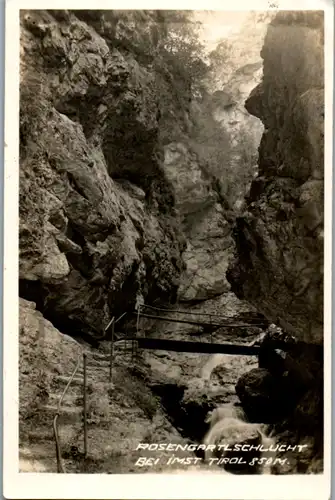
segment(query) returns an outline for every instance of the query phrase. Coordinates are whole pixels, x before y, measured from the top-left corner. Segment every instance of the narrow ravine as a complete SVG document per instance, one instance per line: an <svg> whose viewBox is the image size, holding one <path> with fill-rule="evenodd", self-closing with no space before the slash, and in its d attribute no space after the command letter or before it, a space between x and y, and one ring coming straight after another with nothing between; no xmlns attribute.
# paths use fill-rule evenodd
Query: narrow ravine
<svg viewBox="0 0 335 500"><path fill-rule="evenodd" d="M323 467L323 48L323 16L319 11L273 12L149 11L21 10L20 15L21 54L20 71L20 237L19 278L20 314L20 471L55 472L53 424L58 402L78 360L86 353L88 361L88 454L83 450L83 373L81 367L65 399L59 422L62 460L67 473L103 473L108 474L189 471L194 467L218 473L253 474L319 473ZM135 333L153 339L259 345L258 355L208 354L138 349L134 354L124 340ZM282 444L275 456L255 448L244 465L233 461L211 466L203 446ZM216 328L167 320L180 309L190 313L218 315L248 324ZM111 382L108 375L112 333L105 330L111 319L123 317L116 329ZM169 310L163 319L136 316L136 311L146 306ZM154 448L160 443L173 445L174 461L170 464L171 450ZM261 466L249 465L253 458L265 460Z"/></svg>

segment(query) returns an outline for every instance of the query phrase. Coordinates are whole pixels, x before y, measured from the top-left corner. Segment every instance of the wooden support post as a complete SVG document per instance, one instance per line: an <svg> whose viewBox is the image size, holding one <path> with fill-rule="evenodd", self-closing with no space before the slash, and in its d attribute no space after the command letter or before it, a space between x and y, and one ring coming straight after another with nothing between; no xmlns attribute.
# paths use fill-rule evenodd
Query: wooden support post
<svg viewBox="0 0 335 500"><path fill-rule="evenodd" d="M125 355L127 354L128 342L128 333L129 332L125 331L124 342L124 347Z"/></svg>
<svg viewBox="0 0 335 500"><path fill-rule="evenodd" d="M84 375L83 382L83 395L84 407L83 411L84 431L84 453L85 459L87 456L87 451L88 453L87 444L87 356L85 352L83 355L83 377Z"/></svg>
<svg viewBox="0 0 335 500"><path fill-rule="evenodd" d="M110 366L109 381L111 384L112 380L112 370L113 366L114 348L114 334L115 326L114 319L113 317L112 330L112 334L110 352Z"/></svg>

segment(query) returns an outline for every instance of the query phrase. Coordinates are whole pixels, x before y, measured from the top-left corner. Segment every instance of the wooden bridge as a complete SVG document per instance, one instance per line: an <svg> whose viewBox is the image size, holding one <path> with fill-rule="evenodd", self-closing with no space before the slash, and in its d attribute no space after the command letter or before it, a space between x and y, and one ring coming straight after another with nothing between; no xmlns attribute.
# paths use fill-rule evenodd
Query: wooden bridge
<svg viewBox="0 0 335 500"><path fill-rule="evenodd" d="M211 313L206 313L178 310L169 309L142 304L132 315L137 317L136 330L136 334L124 337L125 342L130 341L132 344L132 353L138 348L143 349L172 351L177 352L202 353L216 353L236 355L244 355L257 356L259 351L259 347L242 344L224 343L213 343L212 332L219 329L246 328L257 327L263 329L268 326L267 320L259 315L243 316L244 321L239 320L235 317L224 316ZM204 333L211 333L210 342L175 340L160 338L149 338L144 336L140 324L141 318L184 324L201 327ZM112 342L120 338L114 334L114 322L113 324Z"/></svg>

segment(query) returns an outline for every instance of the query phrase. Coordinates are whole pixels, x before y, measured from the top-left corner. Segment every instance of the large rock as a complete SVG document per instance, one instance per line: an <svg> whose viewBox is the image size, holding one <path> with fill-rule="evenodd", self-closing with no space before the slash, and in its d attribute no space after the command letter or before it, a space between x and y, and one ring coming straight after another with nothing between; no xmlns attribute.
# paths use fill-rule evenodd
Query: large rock
<svg viewBox="0 0 335 500"><path fill-rule="evenodd" d="M288 395L284 393L282 385L280 380L272 375L267 369L256 368L241 376L236 385L236 392L249 419L254 422L262 421L263 422L271 422L276 421L285 415L286 411L286 406L285 401Z"/></svg>
<svg viewBox="0 0 335 500"><path fill-rule="evenodd" d="M43 317L41 313L37 311L35 303L20 299L19 307L20 329L20 347L19 351L20 363L20 375L19 379L20 395L20 414L22 418L26 418L33 414L40 405L48 403L50 388L54 377L58 375L69 376L76 366L78 358L83 352L82 346L69 336L62 334L54 328L52 324Z"/></svg>
<svg viewBox="0 0 335 500"><path fill-rule="evenodd" d="M236 392L249 419L266 421L273 424L273 431L278 443L289 444L293 446L293 452L280 452L278 456L286 458L286 463L276 467L275 473L282 474L297 472L321 472L323 465L323 347L316 344L307 344L297 340L274 325L270 325L264 336L260 346L259 357L259 367L243 375L236 385ZM294 452L294 445L307 443L307 448L301 453Z"/></svg>
<svg viewBox="0 0 335 500"><path fill-rule="evenodd" d="M57 472L57 467L53 429L53 421L58 409L58 405L65 387L78 363L82 363L83 347L70 337L62 334L36 310L34 303L20 299L19 310L20 329L19 334L19 404L20 472ZM62 414L59 420L60 425L59 436L62 446L67 445L73 440L77 440L82 426L81 420L82 402L82 382L76 384L77 391L74 395L73 384L71 389L63 399L63 405Z"/></svg>
<svg viewBox="0 0 335 500"><path fill-rule="evenodd" d="M265 316L302 341L319 344L323 342L323 160L324 84L323 61L323 24L322 13L314 12L279 13L269 27L262 52L264 63L264 75L262 83L252 92L246 103L247 111L261 119L265 127L259 150L259 176L252 184L246 212L236 221L235 238L237 246L237 259L228 274L234 292L254 304Z"/></svg>

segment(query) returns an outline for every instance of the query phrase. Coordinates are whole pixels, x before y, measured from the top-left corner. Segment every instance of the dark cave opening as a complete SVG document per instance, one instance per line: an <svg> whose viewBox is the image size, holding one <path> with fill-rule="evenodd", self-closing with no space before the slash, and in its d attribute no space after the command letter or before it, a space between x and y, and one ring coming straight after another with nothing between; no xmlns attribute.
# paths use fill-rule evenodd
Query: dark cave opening
<svg viewBox="0 0 335 500"><path fill-rule="evenodd" d="M36 309L42 313L45 319L51 322L60 332L69 336L78 341L81 340L88 343L94 348L98 348L99 344L98 340L94 339L94 336L101 336L100 332L89 329L87 325L78 318L74 317L72 318L53 307L47 305L46 299L49 294L48 288L38 280L34 281L33 280L19 279L19 297L36 304Z"/></svg>

